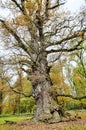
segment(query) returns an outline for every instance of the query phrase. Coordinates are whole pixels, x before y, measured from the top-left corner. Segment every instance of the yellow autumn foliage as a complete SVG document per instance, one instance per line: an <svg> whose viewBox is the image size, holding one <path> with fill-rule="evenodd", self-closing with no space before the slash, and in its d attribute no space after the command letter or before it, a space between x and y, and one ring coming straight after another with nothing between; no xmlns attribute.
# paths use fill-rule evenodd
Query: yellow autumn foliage
<svg viewBox="0 0 86 130"><path fill-rule="evenodd" d="M30 17L31 16L35 10L36 8L36 3L35 2L31 2L31 0L30 0L26 2L24 2L25 12L27 15L28 13Z"/></svg>
<svg viewBox="0 0 86 130"><path fill-rule="evenodd" d="M42 7L42 3L41 0L28 0L24 2L23 5L25 9L24 12L25 10L25 14L29 14L29 16L34 15L32 14L38 10L41 11Z"/></svg>
<svg viewBox="0 0 86 130"><path fill-rule="evenodd" d="M28 26L26 25L30 24L29 18L28 17L24 15L20 15L20 16L16 18L17 25L18 24L22 26Z"/></svg>
<svg viewBox="0 0 86 130"><path fill-rule="evenodd" d="M34 21L36 15L36 11L39 11L40 12L42 8L42 4L41 0L28 0L24 2L23 3L24 9L23 14L17 17L16 19L16 23L22 26L29 26L27 25L31 26L31 22Z"/></svg>
<svg viewBox="0 0 86 130"><path fill-rule="evenodd" d="M77 76L76 75L75 80L80 82L81 80L82 82L82 78L79 76Z"/></svg>
<svg viewBox="0 0 86 130"><path fill-rule="evenodd" d="M56 65L52 67L50 72L50 76L53 84L59 84L64 82L63 74L62 73L61 66L60 65Z"/></svg>

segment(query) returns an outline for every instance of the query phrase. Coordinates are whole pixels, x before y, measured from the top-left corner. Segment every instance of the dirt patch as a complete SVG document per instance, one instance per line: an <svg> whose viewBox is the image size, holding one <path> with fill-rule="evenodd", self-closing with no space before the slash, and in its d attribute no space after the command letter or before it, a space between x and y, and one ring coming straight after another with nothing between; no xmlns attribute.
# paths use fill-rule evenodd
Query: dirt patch
<svg viewBox="0 0 86 130"><path fill-rule="evenodd" d="M65 122L61 122L52 124L48 124L39 122L29 121L23 121L16 124L15 127L20 127L21 129L22 130L61 130L66 127L68 127L77 126L75 127L79 126L77 127L81 126L79 127L86 125L86 119L79 119L75 121Z"/></svg>

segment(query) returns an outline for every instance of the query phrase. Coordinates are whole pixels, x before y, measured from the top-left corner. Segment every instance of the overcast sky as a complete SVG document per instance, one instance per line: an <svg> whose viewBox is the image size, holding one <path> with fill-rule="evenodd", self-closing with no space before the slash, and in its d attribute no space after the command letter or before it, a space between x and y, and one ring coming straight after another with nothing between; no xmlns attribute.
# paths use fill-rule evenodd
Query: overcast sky
<svg viewBox="0 0 86 130"><path fill-rule="evenodd" d="M67 3L65 5L66 8L72 12L76 12L80 10L81 6L86 6L86 0L67 0Z"/></svg>

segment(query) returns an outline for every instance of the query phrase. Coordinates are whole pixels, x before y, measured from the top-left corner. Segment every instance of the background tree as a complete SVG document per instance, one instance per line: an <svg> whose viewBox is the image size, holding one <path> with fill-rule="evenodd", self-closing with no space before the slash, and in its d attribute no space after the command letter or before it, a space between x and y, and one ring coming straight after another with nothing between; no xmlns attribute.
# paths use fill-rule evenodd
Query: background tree
<svg viewBox="0 0 86 130"><path fill-rule="evenodd" d="M74 93L72 94L79 97L81 95L85 95L86 89L85 91L86 86L85 88L86 76L86 67L85 63L86 65L86 60L84 59L85 53L86 52L82 49L83 50L80 50L71 54L70 58L68 59L69 61L67 62L71 62L67 65L69 66L66 66L67 70L68 70L66 74L67 74L69 84L70 84L72 92Z"/></svg>
<svg viewBox="0 0 86 130"><path fill-rule="evenodd" d="M8 76L6 72L6 68L4 68L3 60L0 58L0 115L3 111L3 109L4 105L3 102L6 95L8 95L11 91L9 88L9 86L7 82L9 79L10 81L10 77Z"/></svg>
<svg viewBox="0 0 86 130"><path fill-rule="evenodd" d="M33 95L36 101L37 105L37 109L35 115L37 118L43 113L52 114L56 111L60 112L62 115L61 109L62 108L58 105L51 103L54 99L50 96L48 91L50 87L52 84L49 74L50 68L51 68L51 64L58 60L58 59L66 53L71 53L76 50L80 50L82 48L85 35L86 28L85 27L85 13L84 9L83 12L78 16L74 17L68 16L68 14L60 10L61 6L65 3L59 0L59 1L52 2L52 0L36 0L32 1L32 0L25 1L19 0L20 1L12 0L4 4L5 7L9 7L13 15L13 19L0 19L1 25L1 33L2 33L0 37L6 46L5 48L8 49L10 53L8 58L4 57L6 65L7 64L16 65L21 64L21 66L22 70L28 74L28 78L31 82L33 87ZM76 42L72 42L72 40L76 40ZM27 66L27 70L26 68L25 66ZM52 59L51 57L52 54Z"/></svg>

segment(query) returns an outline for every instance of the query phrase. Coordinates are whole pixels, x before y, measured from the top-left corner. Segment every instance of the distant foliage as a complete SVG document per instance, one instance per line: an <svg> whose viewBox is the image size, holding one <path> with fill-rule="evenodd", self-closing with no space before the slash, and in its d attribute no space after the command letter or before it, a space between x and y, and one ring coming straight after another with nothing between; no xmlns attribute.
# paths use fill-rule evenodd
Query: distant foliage
<svg viewBox="0 0 86 130"><path fill-rule="evenodd" d="M63 93L68 94L70 91L70 89L68 85L66 84L63 72L61 64L57 65L55 65L52 69L51 67L50 75L53 85L51 89L51 91L55 91L59 94L65 94Z"/></svg>
<svg viewBox="0 0 86 130"><path fill-rule="evenodd" d="M23 113L34 113L34 111L36 108L36 103L34 98L33 97L27 98L23 97L25 98L21 98L20 101L20 112Z"/></svg>
<svg viewBox="0 0 86 130"><path fill-rule="evenodd" d="M66 83L65 84L65 80L64 75L62 70L62 66L60 64L55 66L51 69L50 74L50 76L52 80L53 85L52 86L50 90L51 94L52 92L52 96L56 101L57 99L57 101L60 105L64 107L64 109L79 109L86 108L86 99L80 100L74 100L68 97L64 97L62 96L56 97L57 93L60 94L68 94L70 95L71 94L72 96L71 91L73 94L73 92L75 89L76 97L82 96L86 94L86 89L85 91L86 87L85 88L86 84L86 81L81 74L83 73L83 69L79 67L76 67L73 71L73 81L75 85L74 87L76 88L73 90L73 88Z"/></svg>

